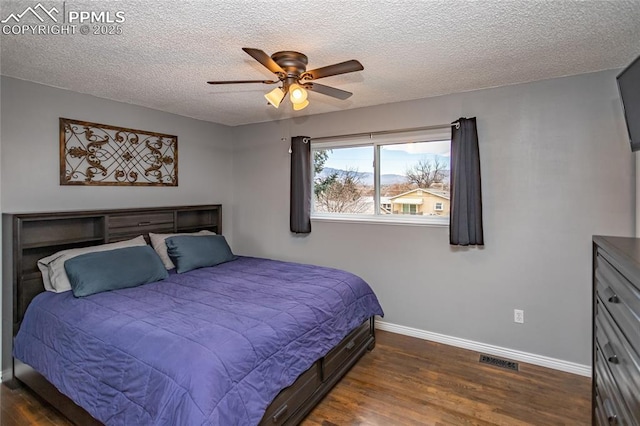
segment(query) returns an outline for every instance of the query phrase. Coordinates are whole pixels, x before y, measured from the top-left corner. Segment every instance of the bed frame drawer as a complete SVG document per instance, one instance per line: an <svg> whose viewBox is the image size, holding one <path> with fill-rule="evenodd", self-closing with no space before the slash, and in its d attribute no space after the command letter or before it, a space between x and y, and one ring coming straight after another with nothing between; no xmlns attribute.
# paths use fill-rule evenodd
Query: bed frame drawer
<svg viewBox="0 0 640 426"><path fill-rule="evenodd" d="M343 364L350 359L352 353L357 351L364 345L368 345L368 338L371 334L369 322L366 322L349 334L338 346L333 349L324 357L322 367L322 380L325 381L337 371L338 371Z"/></svg>
<svg viewBox="0 0 640 426"><path fill-rule="evenodd" d="M282 390L269 406L259 425L283 425L289 418L293 414L302 406L304 402L312 396L321 383L320 372L320 361L317 361L312 367L304 373L289 387Z"/></svg>

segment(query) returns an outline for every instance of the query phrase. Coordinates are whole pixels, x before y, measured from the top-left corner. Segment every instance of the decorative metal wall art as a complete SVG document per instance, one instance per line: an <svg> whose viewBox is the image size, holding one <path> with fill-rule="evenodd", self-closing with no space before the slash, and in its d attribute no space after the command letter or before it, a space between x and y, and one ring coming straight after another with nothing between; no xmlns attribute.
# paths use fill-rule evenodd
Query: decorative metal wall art
<svg viewBox="0 0 640 426"><path fill-rule="evenodd" d="M178 186L178 159L177 136L163 134L62 118L60 118L60 185L134 185L157 186Z"/></svg>

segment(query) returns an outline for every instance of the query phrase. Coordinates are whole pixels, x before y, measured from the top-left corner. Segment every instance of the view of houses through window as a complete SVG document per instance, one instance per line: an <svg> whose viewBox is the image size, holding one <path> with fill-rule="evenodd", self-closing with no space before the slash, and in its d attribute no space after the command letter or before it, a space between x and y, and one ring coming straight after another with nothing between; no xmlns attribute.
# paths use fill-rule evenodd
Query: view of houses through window
<svg viewBox="0 0 640 426"><path fill-rule="evenodd" d="M421 217L428 219L448 220L450 209L450 140L435 140L437 141L402 143L369 143L365 145L347 146L328 146L324 145L312 146L314 172L313 211L316 215L379 215L390 216L397 215Z"/></svg>

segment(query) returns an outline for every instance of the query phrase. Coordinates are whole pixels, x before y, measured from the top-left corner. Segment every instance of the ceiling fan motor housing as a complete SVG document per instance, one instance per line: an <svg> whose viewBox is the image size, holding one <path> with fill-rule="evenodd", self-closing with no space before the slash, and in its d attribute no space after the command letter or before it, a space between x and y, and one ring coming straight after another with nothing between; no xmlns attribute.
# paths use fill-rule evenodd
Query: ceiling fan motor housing
<svg viewBox="0 0 640 426"><path fill-rule="evenodd" d="M301 74L305 72L308 62L307 56L299 52L293 51L280 51L271 55L271 58L287 73L287 77L299 78Z"/></svg>

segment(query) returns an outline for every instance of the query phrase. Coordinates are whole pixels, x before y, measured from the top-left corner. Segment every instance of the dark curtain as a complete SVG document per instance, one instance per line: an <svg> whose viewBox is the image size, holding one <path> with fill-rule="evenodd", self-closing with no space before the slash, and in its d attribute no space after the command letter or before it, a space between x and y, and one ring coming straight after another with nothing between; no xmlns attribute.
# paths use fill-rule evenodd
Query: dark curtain
<svg viewBox="0 0 640 426"><path fill-rule="evenodd" d="M311 151L309 137L303 136L297 136L292 138L291 143L291 173L290 196L290 231L296 233L311 233L310 213L312 188Z"/></svg>
<svg viewBox="0 0 640 426"><path fill-rule="evenodd" d="M474 245L484 245L483 235L482 212L481 181L479 150L476 122L476 117L468 119L461 118L452 124L451 159L451 177L450 244L463 246Z"/></svg>

